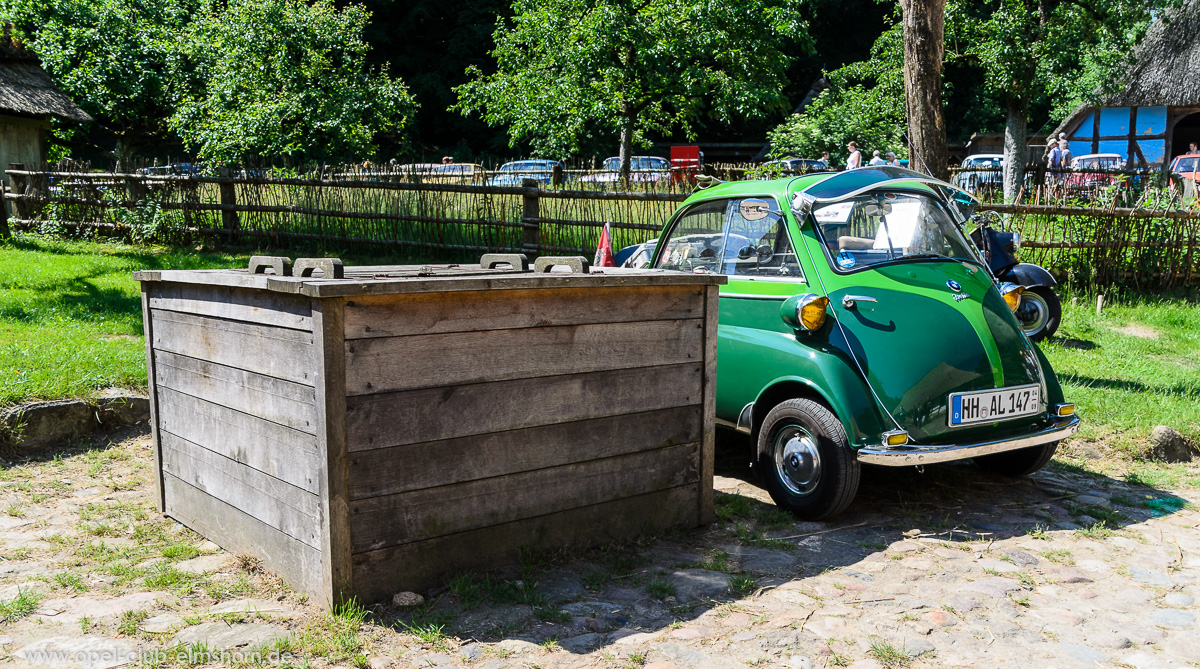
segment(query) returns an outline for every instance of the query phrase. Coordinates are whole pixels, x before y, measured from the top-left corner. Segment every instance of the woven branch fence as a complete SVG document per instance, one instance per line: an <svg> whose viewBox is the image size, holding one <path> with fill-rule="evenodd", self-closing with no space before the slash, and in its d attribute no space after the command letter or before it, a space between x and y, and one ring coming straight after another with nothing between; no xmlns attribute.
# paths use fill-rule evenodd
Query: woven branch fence
<svg viewBox="0 0 1200 669"><path fill-rule="evenodd" d="M315 172L284 179L246 172L233 176L160 175L90 172L55 169L25 170L15 166L7 172L13 190L3 195L12 206L12 217L0 222L0 236L6 228L184 244L215 240L285 247L312 244L354 251L410 253L457 260L486 252L592 255L605 222L609 224L614 250L654 238L694 186L671 181L635 183L636 192L603 190L611 185L570 182L559 189L528 179L520 187L443 183L421 183L352 172ZM1178 196L1148 189L1134 207L1119 207L1114 199L1105 206L1070 206L1078 200L1052 191L1037 191L1022 204L985 203L982 207L1005 215L1008 228L1022 233L1022 260L1044 265L1063 280L1082 285L1123 285L1144 289L1200 284L1200 211L1181 209Z"/></svg>

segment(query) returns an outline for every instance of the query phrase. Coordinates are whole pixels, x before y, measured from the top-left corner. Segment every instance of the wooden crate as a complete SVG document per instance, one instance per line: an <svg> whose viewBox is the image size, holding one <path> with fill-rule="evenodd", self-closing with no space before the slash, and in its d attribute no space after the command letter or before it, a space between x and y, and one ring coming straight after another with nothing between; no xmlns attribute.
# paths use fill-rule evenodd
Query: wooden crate
<svg viewBox="0 0 1200 669"><path fill-rule="evenodd" d="M712 520L713 416L718 277L605 268L604 274L536 274L518 271L488 276L404 277L403 267L348 270L346 279L308 279L230 271L139 271L142 288L160 510L234 553L255 555L297 589L328 605L349 596L373 603L402 590L425 590L455 571L491 569L513 562L521 548L603 543L673 526L695 526Z"/></svg>

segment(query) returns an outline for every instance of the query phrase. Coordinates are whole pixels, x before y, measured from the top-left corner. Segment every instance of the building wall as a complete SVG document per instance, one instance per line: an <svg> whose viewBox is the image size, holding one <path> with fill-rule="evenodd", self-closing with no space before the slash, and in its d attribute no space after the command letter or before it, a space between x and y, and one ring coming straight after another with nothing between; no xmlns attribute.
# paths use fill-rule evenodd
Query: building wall
<svg viewBox="0 0 1200 669"><path fill-rule="evenodd" d="M0 170L7 170L11 163L20 163L30 167L44 162L46 157L45 133L51 127L48 121L3 115L0 115ZM2 181L8 186L11 182L5 174Z"/></svg>

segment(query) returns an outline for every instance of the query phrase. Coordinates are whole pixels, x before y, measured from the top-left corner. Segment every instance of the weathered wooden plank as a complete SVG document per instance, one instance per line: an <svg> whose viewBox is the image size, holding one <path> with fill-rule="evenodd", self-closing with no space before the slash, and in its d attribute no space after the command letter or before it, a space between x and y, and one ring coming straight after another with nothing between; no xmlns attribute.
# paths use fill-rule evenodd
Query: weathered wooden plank
<svg viewBox="0 0 1200 669"><path fill-rule="evenodd" d="M313 493L319 493L318 468L325 455L319 451L315 436L163 387L159 391L159 420L162 429L242 464Z"/></svg>
<svg viewBox="0 0 1200 669"><path fill-rule="evenodd" d="M697 481L696 454L700 444L693 443L603 459L372 498L350 503L350 517L353 552L362 552L469 530L676 487Z"/></svg>
<svg viewBox="0 0 1200 669"><path fill-rule="evenodd" d="M346 339L459 332L486 331L506 329L595 323L690 319L703 317L702 288L669 286L601 287L558 290L515 290L499 292L475 292L365 296L354 298L346 306Z"/></svg>
<svg viewBox="0 0 1200 669"><path fill-rule="evenodd" d="M350 396L411 389L479 383L509 379L530 378L682 363L701 360L704 321L700 319L653 321L514 329L498 332L470 332L368 339L346 342L346 390Z"/></svg>
<svg viewBox="0 0 1200 669"><path fill-rule="evenodd" d="M259 558L267 568L278 574L296 590L317 598L322 597L320 572L321 558L319 551L265 524L242 511L238 507L218 500L169 474L164 474L164 485L167 515L235 554L248 554Z"/></svg>
<svg viewBox="0 0 1200 669"><path fill-rule="evenodd" d="M313 387L159 350L156 354L156 381L159 385L305 432L316 434L315 391Z"/></svg>
<svg viewBox="0 0 1200 669"><path fill-rule="evenodd" d="M313 367L317 372L318 440L326 456L321 462L322 482L321 504L322 586L327 595L325 605L332 606L353 596L349 508L348 457L346 437L346 406L344 320L345 303L341 300L313 300L312 309L314 326L318 344L314 351Z"/></svg>
<svg viewBox="0 0 1200 669"><path fill-rule="evenodd" d="M158 283L150 300L150 308L263 324L269 326L312 331L309 299L260 290L254 290L225 286L172 283Z"/></svg>
<svg viewBox="0 0 1200 669"><path fill-rule="evenodd" d="M153 346L146 346L146 360L148 375L148 392L150 408L150 428L155 471L155 484L153 492L157 509L160 513L164 510L163 484L159 438L159 390L155 382L155 358ZM150 316L149 302L152 296L149 290L150 284L142 283L140 291L145 341L152 342L154 333ZM5 204L0 201L0 208L5 208Z"/></svg>
<svg viewBox="0 0 1200 669"><path fill-rule="evenodd" d="M353 555L355 592L365 604L390 598L395 592L404 590L423 591L443 584L445 577L458 571L492 569L515 563L523 547L587 546L627 539L673 526L692 527L697 526L696 509L697 483L686 486L540 516L475 530Z"/></svg>
<svg viewBox="0 0 1200 669"><path fill-rule="evenodd" d="M296 288L302 294L319 298L416 293L478 291L484 292L544 288L560 289L608 286L624 287L647 286L700 286L726 284L727 278L719 275L612 268L604 268L603 273L585 274L547 273L539 274L523 273L485 277L423 277L418 281L395 278L328 281L308 279L298 284L281 285L267 284L271 290L289 291ZM187 278L175 278L164 271L164 280L188 281Z"/></svg>
<svg viewBox="0 0 1200 669"><path fill-rule="evenodd" d="M352 451L439 440L617 415L625 413L699 404L702 400L702 364L693 363L508 381L350 397L347 406L347 439Z"/></svg>
<svg viewBox="0 0 1200 669"><path fill-rule="evenodd" d="M164 431L161 436L163 471L223 502L233 505L257 520L315 548L320 548L319 497L268 475Z"/></svg>
<svg viewBox="0 0 1200 669"><path fill-rule="evenodd" d="M172 352L306 385L313 385L315 372L312 367L313 334L309 332L169 311L152 310L154 345L157 350Z"/></svg>
<svg viewBox="0 0 1200 669"><path fill-rule="evenodd" d="M700 475L700 489L698 497L700 523L714 523L716 519L713 503L713 484L715 453L716 370L719 290L716 286L710 286L705 289L704 348L704 358L705 366L703 378L703 435L701 448L697 452Z"/></svg>
<svg viewBox="0 0 1200 669"><path fill-rule="evenodd" d="M349 468L350 498L354 500L462 482L654 449L679 443L699 442L702 434L702 419L699 406L688 406L474 436L469 439L453 439L357 452L351 455Z"/></svg>

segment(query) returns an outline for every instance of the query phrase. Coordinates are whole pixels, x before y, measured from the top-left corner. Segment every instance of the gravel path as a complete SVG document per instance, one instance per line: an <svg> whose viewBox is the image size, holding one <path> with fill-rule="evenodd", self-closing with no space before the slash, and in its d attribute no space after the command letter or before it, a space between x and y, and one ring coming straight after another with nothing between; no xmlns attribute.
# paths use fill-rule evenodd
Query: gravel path
<svg viewBox="0 0 1200 669"><path fill-rule="evenodd" d="M418 606L376 607L365 620L318 611L249 559L232 556L152 511L146 435L133 433L112 446L82 448L2 469L0 492L7 506L0 518L0 637L0 657L7 666L104 668L139 662L148 666L229 666L261 656L263 666L468 667L638 667L697 669L712 667L1177 667L1200 666L1200 518L1195 491L1165 491L1098 476L1061 464L1020 482L985 476L968 465L865 472L860 496L846 514L828 523L804 523L778 511L744 468L736 446L719 450L716 505L722 521L708 527L616 546L535 556L507 573L459 576Z"/></svg>

